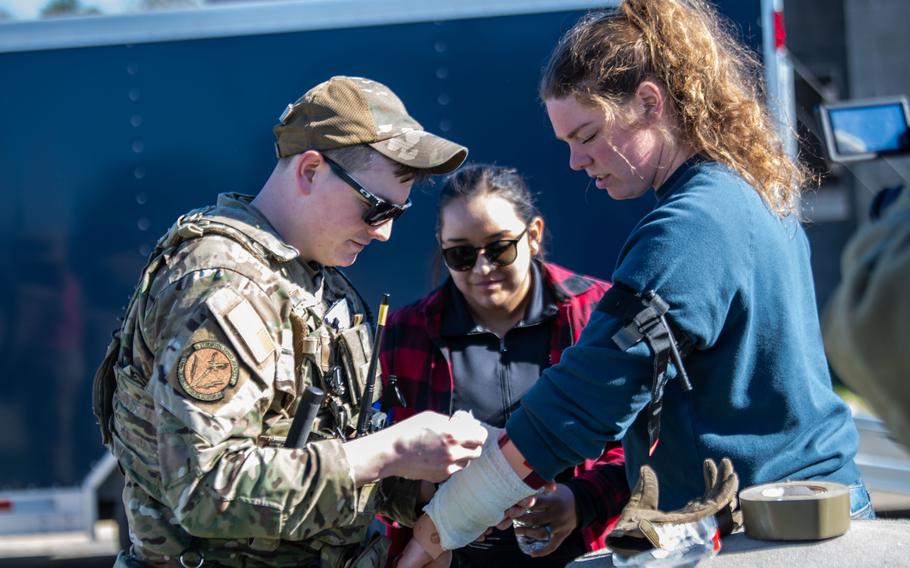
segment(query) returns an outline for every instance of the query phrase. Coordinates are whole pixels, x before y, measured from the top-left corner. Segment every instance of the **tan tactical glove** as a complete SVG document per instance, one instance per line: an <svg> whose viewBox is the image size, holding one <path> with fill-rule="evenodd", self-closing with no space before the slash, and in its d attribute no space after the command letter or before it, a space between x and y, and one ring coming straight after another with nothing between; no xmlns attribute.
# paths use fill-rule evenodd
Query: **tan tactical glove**
<svg viewBox="0 0 910 568"><path fill-rule="evenodd" d="M692 523L709 516L715 516L721 535L729 534L743 523L741 511L736 511L737 505L738 478L729 458L723 458L719 469L713 460L705 459L704 466L705 491L702 497L691 501L679 510L668 512L658 510L659 493L657 476L649 466L642 466L638 482L614 529L607 538L607 544L614 552L629 555L648 549L661 547L660 537L653 527L658 524L681 524Z"/></svg>

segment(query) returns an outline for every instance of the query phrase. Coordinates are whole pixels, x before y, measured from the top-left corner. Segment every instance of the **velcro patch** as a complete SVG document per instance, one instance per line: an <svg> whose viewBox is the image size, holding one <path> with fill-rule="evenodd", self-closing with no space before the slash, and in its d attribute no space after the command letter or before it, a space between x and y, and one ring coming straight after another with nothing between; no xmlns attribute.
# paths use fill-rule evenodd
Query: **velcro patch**
<svg viewBox="0 0 910 568"><path fill-rule="evenodd" d="M229 311L226 316L252 354L256 364L260 364L275 351L275 346L262 320L248 301L244 299Z"/></svg>
<svg viewBox="0 0 910 568"><path fill-rule="evenodd" d="M239 370L237 359L229 347L220 342L214 341L201 341L195 343L185 351L179 362L178 373L179 382L184 391L190 396L198 400L206 402L216 401L224 398L224 392L228 387L237 385Z"/></svg>

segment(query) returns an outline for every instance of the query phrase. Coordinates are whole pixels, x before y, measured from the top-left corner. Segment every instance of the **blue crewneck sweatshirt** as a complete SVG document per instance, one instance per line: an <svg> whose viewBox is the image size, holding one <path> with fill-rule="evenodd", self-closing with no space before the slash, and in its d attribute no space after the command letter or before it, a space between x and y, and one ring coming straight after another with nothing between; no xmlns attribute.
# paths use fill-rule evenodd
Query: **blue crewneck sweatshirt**
<svg viewBox="0 0 910 568"><path fill-rule="evenodd" d="M683 363L695 389L684 393L672 367L664 397L660 441L653 455L648 457L647 413L652 373L652 355L644 341L623 353L611 339L623 323L603 311L594 312L577 345L566 350L559 364L546 370L506 425L509 435L533 468L547 478L584 458L596 457L606 441L623 439L630 485L636 483L640 466L648 463L658 473L662 509L675 509L703 493L702 460L731 456L742 486L786 479L824 479L849 484L860 482L860 475L853 461L859 439L847 405L833 392L822 345L809 260L809 243L796 217L777 217L751 186L726 166L696 158L680 166L656 193L657 204L634 229L620 253L612 280L638 292L654 290L670 305L669 316L696 346Z"/></svg>

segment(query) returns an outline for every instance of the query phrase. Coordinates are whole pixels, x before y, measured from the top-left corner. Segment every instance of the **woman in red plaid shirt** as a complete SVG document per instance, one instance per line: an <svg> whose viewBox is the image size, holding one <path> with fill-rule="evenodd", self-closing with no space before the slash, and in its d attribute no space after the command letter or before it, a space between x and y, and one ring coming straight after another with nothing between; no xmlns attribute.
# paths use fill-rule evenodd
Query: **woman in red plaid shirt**
<svg viewBox="0 0 910 568"><path fill-rule="evenodd" d="M438 206L437 237L450 278L441 286L417 302L391 314L381 356L385 382L393 374L407 406L394 406L391 413L396 421L426 409L451 414L458 410L469 410L482 422L501 428L544 369L556 363L564 349L574 343L609 283L576 274L542 259L543 220L523 179L514 169L478 165L466 167L447 178L441 190ZM532 558L520 552L512 529L494 531L483 540L453 552L451 566L564 566L575 557L603 546L603 539L628 497L622 449L618 443L608 446L599 460L586 462L557 476L555 491L543 493L523 520L536 528L518 529L538 538L551 534L550 544ZM411 536L408 529L393 529L393 558ZM426 501L433 488L424 487Z"/></svg>

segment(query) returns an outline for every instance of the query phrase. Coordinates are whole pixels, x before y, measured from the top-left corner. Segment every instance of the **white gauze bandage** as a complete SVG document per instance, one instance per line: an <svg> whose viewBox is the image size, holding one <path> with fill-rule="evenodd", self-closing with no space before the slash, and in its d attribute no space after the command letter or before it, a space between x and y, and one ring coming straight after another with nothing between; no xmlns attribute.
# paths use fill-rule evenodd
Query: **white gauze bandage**
<svg viewBox="0 0 910 568"><path fill-rule="evenodd" d="M460 548L472 542L489 527L493 526L503 519L504 511L521 500L536 493L536 489L530 487L519 477L508 463L499 446L500 429L487 427L489 432L480 457L470 462L466 468L454 474L439 488L430 502L424 507L424 511L430 516L439 534L442 548L449 550Z"/></svg>

